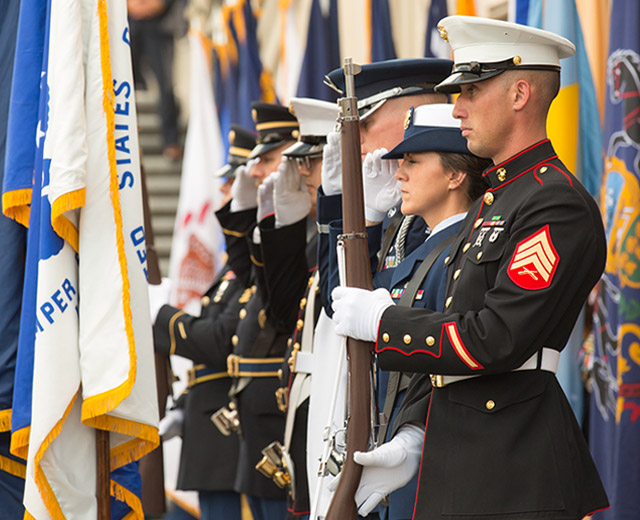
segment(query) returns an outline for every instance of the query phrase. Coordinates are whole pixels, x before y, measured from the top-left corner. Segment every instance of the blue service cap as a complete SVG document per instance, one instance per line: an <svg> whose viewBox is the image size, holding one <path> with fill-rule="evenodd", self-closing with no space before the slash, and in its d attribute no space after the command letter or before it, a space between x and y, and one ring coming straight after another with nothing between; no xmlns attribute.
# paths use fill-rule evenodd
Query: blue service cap
<svg viewBox="0 0 640 520"><path fill-rule="evenodd" d="M354 76L355 94L358 99L358 107L361 119L368 116L381 106L388 99L404 96L435 92L434 87L448 76L451 72L453 62L447 59L429 58L420 58L416 59L394 59L363 65L361 72ZM342 95L346 94L345 89L344 72L341 67L332 71L327 75L325 83Z"/></svg>
<svg viewBox="0 0 640 520"><path fill-rule="evenodd" d="M403 140L393 149L381 158L386 159L398 159L409 153L437 152L458 153L472 155L467 146L467 142L460 129L460 121L452 117L453 105L449 104L427 104L416 108L412 107L406 113L404 126L405 130Z"/></svg>

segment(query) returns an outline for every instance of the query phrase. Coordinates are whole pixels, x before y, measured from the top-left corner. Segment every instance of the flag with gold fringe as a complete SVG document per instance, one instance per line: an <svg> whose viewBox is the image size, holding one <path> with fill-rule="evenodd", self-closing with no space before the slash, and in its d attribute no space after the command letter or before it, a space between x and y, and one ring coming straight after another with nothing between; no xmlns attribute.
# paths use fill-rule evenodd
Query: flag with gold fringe
<svg viewBox="0 0 640 520"><path fill-rule="evenodd" d="M32 131L37 143L29 173L29 150L21 156L23 160L5 179L3 198L14 204L2 209L16 219L29 215L27 268L23 300L14 407L22 406L23 414L14 414L12 451L28 459L24 502L30 518L71 518L96 517L95 427L110 431L111 494L127 506L114 509L117 518L143 518L135 465L127 467L158 444L152 341L148 305L136 121L125 0L52 0L22 3L25 12L30 8L35 27L43 28L41 67L35 79L38 84L37 122L25 132ZM33 96L15 112L26 117L33 113ZM30 197L12 197L19 185ZM32 207L19 207L30 199Z"/></svg>
<svg viewBox="0 0 640 520"><path fill-rule="evenodd" d="M614 0L612 4L609 52L607 61L604 138L605 158L600 202L608 243L608 257L595 303L593 343L584 345L585 365L589 370L588 388L591 393L589 429L589 444L611 505L609 509L592 515L594 520L635 520L640 514L640 498L637 491L640 487L640 361L640 205L640 32L640 3Z"/></svg>

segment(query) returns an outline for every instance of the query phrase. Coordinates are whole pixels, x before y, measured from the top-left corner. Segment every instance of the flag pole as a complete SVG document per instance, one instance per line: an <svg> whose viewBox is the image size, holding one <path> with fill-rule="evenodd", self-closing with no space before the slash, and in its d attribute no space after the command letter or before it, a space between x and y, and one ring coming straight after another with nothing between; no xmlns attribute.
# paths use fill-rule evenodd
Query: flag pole
<svg viewBox="0 0 640 520"><path fill-rule="evenodd" d="M110 461L109 438L109 431L96 429L97 478L96 487L97 506L98 510L97 520L110 520L111 516L110 507Z"/></svg>

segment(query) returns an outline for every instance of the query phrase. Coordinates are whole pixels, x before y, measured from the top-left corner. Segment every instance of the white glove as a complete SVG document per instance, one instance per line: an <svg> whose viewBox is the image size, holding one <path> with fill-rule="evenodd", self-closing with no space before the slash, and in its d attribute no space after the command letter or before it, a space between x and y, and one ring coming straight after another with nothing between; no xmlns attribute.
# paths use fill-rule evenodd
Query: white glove
<svg viewBox="0 0 640 520"><path fill-rule="evenodd" d="M380 288L373 291L358 288L346 287L337 287L330 293L333 301L332 306L334 313L332 318L336 325L335 332L341 335L372 342L376 340L380 321L383 313L388 307L394 305L390 294L386 289Z"/></svg>
<svg viewBox="0 0 640 520"><path fill-rule="evenodd" d="M258 206L257 213L257 222L261 221L268 215L272 214L274 211L274 178L276 171L264 179L258 188L257 193Z"/></svg>
<svg viewBox="0 0 640 520"><path fill-rule="evenodd" d="M327 136L327 143L323 149L323 162L321 172L321 180L324 193L328 196L342 193L342 176L341 153L341 133L331 132Z"/></svg>
<svg viewBox="0 0 640 520"><path fill-rule="evenodd" d="M254 179L249 176L249 173L255 164L255 159L246 164L237 168L234 182L231 188L231 195L232 199L230 209L231 212L237 212L257 207L257 187Z"/></svg>
<svg viewBox="0 0 640 520"><path fill-rule="evenodd" d="M287 226L299 221L307 216L311 208L311 201L310 196L302 177L294 160L283 157L278 169L277 175L274 180L274 194L273 198L275 207L275 224L276 228Z"/></svg>
<svg viewBox="0 0 640 520"><path fill-rule="evenodd" d="M407 484L415 474L419 467L424 435L424 430L414 425L404 425L389 442L383 444L369 452L355 452L353 456L355 462L364 467L359 486L354 497L358 508L358 513L362 516L367 516L385 496Z"/></svg>
<svg viewBox="0 0 640 520"><path fill-rule="evenodd" d="M396 206L401 200L400 182L394 177L399 167L398 161L394 159L388 160L382 159L382 156L387 153L386 149L382 148L367 154L363 163L363 178L365 209L365 215L367 220L374 222L379 222L383 220L385 215L389 209Z"/></svg>
<svg viewBox="0 0 640 520"><path fill-rule="evenodd" d="M154 324L157 318L158 313L162 306L168 303L170 298L170 279L165 277L162 281L160 285L148 285L149 301L150 309L151 323Z"/></svg>
<svg viewBox="0 0 640 520"><path fill-rule="evenodd" d="M159 434L163 441L166 441L176 436L180 436L182 435L184 419L184 411L179 408L175 408L167 411L164 417L160 420L159 427Z"/></svg>

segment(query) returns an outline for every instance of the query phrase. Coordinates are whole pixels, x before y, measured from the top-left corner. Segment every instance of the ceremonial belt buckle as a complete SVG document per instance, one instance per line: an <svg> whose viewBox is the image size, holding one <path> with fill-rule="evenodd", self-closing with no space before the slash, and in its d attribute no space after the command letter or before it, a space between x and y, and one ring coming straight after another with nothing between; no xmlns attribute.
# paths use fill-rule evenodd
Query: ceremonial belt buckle
<svg viewBox="0 0 640 520"><path fill-rule="evenodd" d="M239 432L240 428L240 422L238 412L234 402L230 402L228 406L224 406L210 416L210 419L213 423L223 435L228 436L233 432Z"/></svg>
<svg viewBox="0 0 640 520"><path fill-rule="evenodd" d="M230 377L236 378L239 377L239 368L240 356L235 354L230 354L227 358L227 371Z"/></svg>
<svg viewBox="0 0 640 520"><path fill-rule="evenodd" d="M286 412L288 407L289 389L286 387L281 387L276 390L275 395L277 403L278 409L283 412Z"/></svg>
<svg viewBox="0 0 640 520"><path fill-rule="evenodd" d="M279 441L274 441L262 450L263 458L256 464L255 468L266 477L271 479L279 487L284 489L290 486L291 482L291 476L284 457L284 449L282 445Z"/></svg>
<svg viewBox="0 0 640 520"><path fill-rule="evenodd" d="M442 388L447 385L446 384L444 378L444 376L442 375L431 374L430 377L432 385L435 388Z"/></svg>

